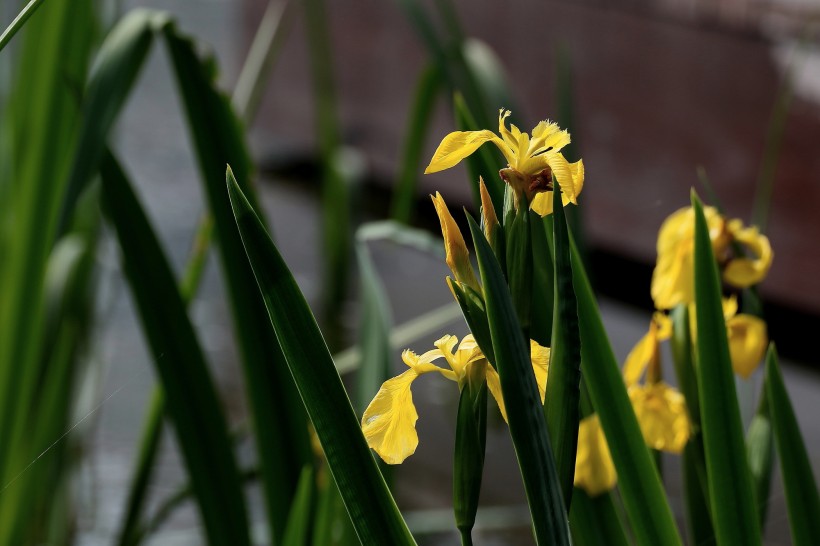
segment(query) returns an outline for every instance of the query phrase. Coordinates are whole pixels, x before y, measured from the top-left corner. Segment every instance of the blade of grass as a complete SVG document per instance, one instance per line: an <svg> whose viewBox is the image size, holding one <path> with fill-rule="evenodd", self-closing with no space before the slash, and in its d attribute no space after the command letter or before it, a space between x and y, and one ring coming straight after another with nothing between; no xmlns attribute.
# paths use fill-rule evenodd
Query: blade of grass
<svg viewBox="0 0 820 546"><path fill-rule="evenodd" d="M591 498L583 489L576 489L573 494L573 501L570 513L570 521L574 544L578 546L627 546L629 542L626 537L622 523L616 509L611 493L606 493Z"/></svg>
<svg viewBox="0 0 820 546"><path fill-rule="evenodd" d="M306 465L302 470L298 483L297 489L288 516L284 534L282 544L296 546L302 546L306 545L310 530L310 526L312 510L311 504L314 486L313 482L314 478L313 470L310 465Z"/></svg>
<svg viewBox="0 0 820 546"><path fill-rule="evenodd" d="M15 35L24 25L45 0L30 0L22 10L18 14L9 26L0 35L0 51L2 51Z"/></svg>
<svg viewBox="0 0 820 546"><path fill-rule="evenodd" d="M702 430L714 527L718 544L760 544L761 538L746 454L742 423L735 388L725 324L721 303L721 285L701 202L693 192L692 203L695 213L695 226L694 273L697 333L696 350L698 366L698 385Z"/></svg>
<svg viewBox="0 0 820 546"><path fill-rule="evenodd" d="M142 321L143 328L154 353L156 370L165 390L168 413L173 423L210 544L249 544L247 515L238 472L229 440L226 423L199 344L188 318L171 270L149 223L125 175L112 155L105 155L101 167L105 212L110 222L115 226L122 251L125 269Z"/></svg>
<svg viewBox="0 0 820 546"><path fill-rule="evenodd" d="M357 234L355 250L361 279L360 283L362 315L360 326L359 343L361 350L361 360L357 376L356 395L356 407L359 413L363 412L384 381L390 376L391 364L391 350L389 337L392 321L387 294L370 256L366 240Z"/></svg>
<svg viewBox="0 0 820 546"><path fill-rule="evenodd" d="M554 267L552 253L547 237L544 220L536 213L531 211L530 216L531 239L533 259L533 279L532 294L533 304L531 308L531 322L530 337L546 348L551 346L553 323L554 297Z"/></svg>
<svg viewBox="0 0 820 546"><path fill-rule="evenodd" d="M248 259L252 266L272 324L308 413L324 449L328 463L360 540L367 544L415 544L379 471L361 432L359 424L316 322L293 277L229 169L227 173L228 192Z"/></svg>
<svg viewBox="0 0 820 546"><path fill-rule="evenodd" d="M815 544L820 533L820 499L811 465L795 414L786 389L779 366L777 353L772 343L769 349L766 360L766 383L773 428L784 486L793 543L798 546Z"/></svg>
<svg viewBox="0 0 820 546"><path fill-rule="evenodd" d="M409 114L409 121L400 164L398 177L391 206L391 216L394 220L404 223L409 223L412 217L413 207L415 201L419 168L423 163L422 152L437 96L441 89L441 75L436 65L429 65L424 69L419 78L416 89L414 101Z"/></svg>
<svg viewBox="0 0 820 546"><path fill-rule="evenodd" d="M611 347L579 252L569 231L570 253L574 289L577 300L581 349L582 373L594 407L600 408L598 412L617 473L622 500L637 543L648 546L669 545L680 545L681 541L672 513L650 452L646 446L623 381L618 364Z"/></svg>
<svg viewBox="0 0 820 546"><path fill-rule="evenodd" d="M554 261L554 309L552 341L544 410L550 437L555 453L556 466L565 505L571 507L580 415L581 344L578 326L578 309L573 285L567 224L562 203L561 192L553 191Z"/></svg>
<svg viewBox="0 0 820 546"><path fill-rule="evenodd" d="M468 219L476 251L486 302L486 307L492 341L493 363L498 371L505 402L509 425L532 516L537 544L570 544L567 514L563 502L540 397L533 372L528 347L522 334L508 288L499 264L481 230L469 214Z"/></svg>
<svg viewBox="0 0 820 546"><path fill-rule="evenodd" d="M225 198L224 181L221 174L227 162L234 164L245 182L249 177L250 165L239 122L232 113L228 99L216 90L212 75L207 70L209 62L198 57L191 40L169 25L163 29L186 114L186 118L197 155L203 184L215 226L223 272L227 281L235 330L242 356L243 371L248 392L268 516L274 541L278 542L281 538L292 497L295 493L300 470L311 458L305 414L282 353L257 290L251 268L245 256L230 204ZM253 199L251 190L244 181L246 193ZM284 444L291 446L287 450L280 448Z"/></svg>

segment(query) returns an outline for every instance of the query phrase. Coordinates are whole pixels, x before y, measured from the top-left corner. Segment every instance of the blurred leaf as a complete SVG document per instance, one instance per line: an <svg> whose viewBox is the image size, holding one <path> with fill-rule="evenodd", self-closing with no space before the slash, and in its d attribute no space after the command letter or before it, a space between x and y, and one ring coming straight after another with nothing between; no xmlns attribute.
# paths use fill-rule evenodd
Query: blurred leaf
<svg viewBox="0 0 820 546"><path fill-rule="evenodd" d="M576 489L572 496L573 501L570 511L570 521L573 539L573 543L577 546L626 546L630 543L627 539L613 500L613 494L608 492L591 498L583 489Z"/></svg>
<svg viewBox="0 0 820 546"><path fill-rule="evenodd" d="M702 429L714 528L718 544L759 544L761 540L760 532L747 460L743 431L737 399L724 318L721 303L721 285L701 202L693 192L692 203L695 213L694 273L697 337L698 386Z"/></svg>
<svg viewBox="0 0 820 546"><path fill-rule="evenodd" d="M210 544L240 545L250 543L244 497L223 414L198 341L188 318L171 270L151 227L124 173L111 155L106 155L101 166L104 208L109 221L115 226L122 251L124 266L142 322L143 329L152 349L156 370L165 390L168 414L174 425L193 490L198 501L202 521Z"/></svg>
<svg viewBox="0 0 820 546"><path fill-rule="evenodd" d="M191 138L195 148L205 192L214 221L223 271L226 279L249 398L269 521L275 542L281 538L292 497L295 493L300 470L311 458L305 415L283 354L267 318L267 314L256 287L252 270L246 259L230 205L225 196L225 188L222 174L228 161L235 166L250 199L255 199L248 185L250 164L240 123L233 114L228 98L216 89L212 74L206 68L212 63L197 56L192 41L168 25L163 30L185 110Z"/></svg>
<svg viewBox="0 0 820 546"><path fill-rule="evenodd" d="M820 499L811 465L795 414L786 389L779 366L777 353L772 343L769 349L766 360L766 385L773 428L784 486L793 543L798 546L815 544L820 534Z"/></svg>
<svg viewBox="0 0 820 546"><path fill-rule="evenodd" d="M391 216L394 220L404 223L410 222L416 197L418 175L424 162L422 155L423 149L434 107L436 98L441 90L441 75L436 65L429 65L424 69L419 78L416 89L414 102L409 114L409 119L398 176L391 207Z"/></svg>
<svg viewBox="0 0 820 546"><path fill-rule="evenodd" d="M355 248L359 267L362 316L360 327L359 344L361 348L361 359L357 375L356 404L358 411L362 413L385 380L391 375L391 350L389 337L392 321L387 294L370 256L366 239L357 235Z"/></svg>
<svg viewBox="0 0 820 546"><path fill-rule="evenodd" d="M494 147L482 146L477 151L466 158L466 162L470 185L472 189L474 206L477 210L481 205L479 186L479 177L483 178L497 214L503 210L505 183L501 180L498 174L499 169L503 166L494 153ZM457 93L454 98L454 105L457 129L461 131L471 131L485 129L477 124L469 107L461 95Z"/></svg>
<svg viewBox="0 0 820 546"><path fill-rule="evenodd" d="M308 413L324 449L328 463L360 540L368 544L415 544L377 467L363 436L357 419L315 320L294 279L250 204L244 196L229 168L227 175L230 200L248 257L252 266L272 324Z"/></svg>
<svg viewBox="0 0 820 546"><path fill-rule="evenodd" d="M756 413L752 419L746 434L746 446L748 463L752 478L761 529L765 529L765 525L768 508L768 503L773 470L774 452L774 436L769 408L767 391L768 387L764 384L761 399Z"/></svg>
<svg viewBox="0 0 820 546"><path fill-rule="evenodd" d="M486 302L486 310L492 341L492 352L482 348L485 354L493 354L493 363L499 375L511 433L531 512L537 544L569 544L570 540L567 514L564 506L542 406L531 363L528 344L522 334L507 284L490 246L474 219L467 215L476 251Z"/></svg>
<svg viewBox="0 0 820 546"><path fill-rule="evenodd" d="M550 359L544 410L550 437L555 453L556 465L565 505L571 507L580 415L581 344L578 324L578 309L573 284L567 224L562 203L561 192L557 190L553 192L554 258L554 312Z"/></svg>
<svg viewBox="0 0 820 546"><path fill-rule="evenodd" d="M314 475L311 465L306 465L302 470L298 482L296 493L293 498L281 543L290 546L306 546L309 535L312 516L312 506L311 499L314 487Z"/></svg>
<svg viewBox="0 0 820 546"><path fill-rule="evenodd" d="M533 260L533 277L530 337L546 348L551 346L553 323L554 295L554 267L551 249L547 239L544 219L534 212L530 210L530 235Z"/></svg>
<svg viewBox="0 0 820 546"><path fill-rule="evenodd" d="M577 300L581 349L582 373L593 404L597 409L617 473L622 500L637 543L649 546L682 544L673 516L651 455L645 443L625 387L621 374L603 325L600 313L588 280L581 257L569 232L571 262L574 288Z"/></svg>

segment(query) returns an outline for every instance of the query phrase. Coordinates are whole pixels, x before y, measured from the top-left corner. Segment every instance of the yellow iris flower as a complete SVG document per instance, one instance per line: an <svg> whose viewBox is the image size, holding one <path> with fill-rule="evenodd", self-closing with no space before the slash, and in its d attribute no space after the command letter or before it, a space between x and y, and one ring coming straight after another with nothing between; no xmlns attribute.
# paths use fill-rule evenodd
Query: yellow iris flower
<svg viewBox="0 0 820 546"><path fill-rule="evenodd" d="M570 135L552 122L540 121L532 131L532 138L526 133L521 132L515 125L506 126L506 119L511 112L502 108L499 112L499 136L489 130L452 132L442 140L424 174L435 173L452 167L473 153L486 142L491 142L501 151L508 163L508 168L500 170L500 175L515 191L516 199L525 194L531 208L543 217L552 212L552 196L544 192L552 189L552 175L557 180L562 192L563 202L576 204L584 182L584 168L582 160L570 164L559 151L570 143Z"/></svg>
<svg viewBox="0 0 820 546"><path fill-rule="evenodd" d="M737 313L738 306L736 297L723 298L722 303L733 371L744 379L748 379L759 367L768 346L767 326L764 320L749 314ZM696 337L695 306L690 304L690 325L693 341Z"/></svg>
<svg viewBox="0 0 820 546"><path fill-rule="evenodd" d="M485 373L489 391L497 403L506 421L506 413L497 372L486 360L472 335L465 336L459 345L456 336L447 335L434 342L436 348L421 355L406 349L402 354L402 360L410 368L398 376L388 380L381 387L365 411L362 418L362 430L369 446L388 464L399 464L415 452L418 444L418 437L415 427L418 415L412 399L411 384L418 377L426 373L435 372L446 378L458 383L460 389L464 387L473 366L486 366ZM543 403L545 392L550 350L531 340L531 356L536 379ZM450 369L437 366L432 362L443 357Z"/></svg>
<svg viewBox="0 0 820 546"><path fill-rule="evenodd" d="M593 414L580 421L574 480L574 485L582 489L591 497L599 495L614 488L617 482L617 476L605 436L601 427L599 418L597 414Z"/></svg>
<svg viewBox="0 0 820 546"><path fill-rule="evenodd" d="M660 369L660 342L671 338L672 328L671 320L662 313L656 311L651 322L649 331L635 346L627 357L623 370L624 380L645 441L651 448L674 453L680 453L688 441L690 435L691 427L684 398L677 390L659 379ZM639 383L640 377L647 371L647 379L643 384Z"/></svg>
<svg viewBox="0 0 820 546"><path fill-rule="evenodd" d="M690 206L675 212L664 221L659 233L657 245L658 259L652 276L651 293L656 309L670 309L681 303L688 304L694 301L694 211ZM737 288L746 288L762 281L771 266L773 255L769 240L754 227L744 227L739 219L727 221L714 207L703 207L714 252L722 271L722 277L725 282ZM750 253L752 257L733 256L733 244L738 244Z"/></svg>

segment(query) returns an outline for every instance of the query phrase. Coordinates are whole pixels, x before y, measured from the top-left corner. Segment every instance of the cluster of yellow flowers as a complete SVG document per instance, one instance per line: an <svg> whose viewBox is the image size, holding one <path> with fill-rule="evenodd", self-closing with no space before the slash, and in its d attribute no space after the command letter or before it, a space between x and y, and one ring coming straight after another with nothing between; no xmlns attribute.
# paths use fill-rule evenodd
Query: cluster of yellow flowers
<svg viewBox="0 0 820 546"><path fill-rule="evenodd" d="M679 454L689 440L692 428L683 395L660 378L660 343L672 336L672 322L665 312L679 305L694 306L694 212L690 207L675 212L665 221L659 233L657 263L652 280L651 293L657 310L650 323L649 332L635 345L624 363L623 377L647 446L660 450ZM488 141L497 146L509 164L499 173L512 190L516 208L522 203L544 217L552 212L553 178L560 187L564 204L576 203L584 182L584 162L569 163L560 152L570 141L570 135L547 120L536 124L531 137L514 126L505 127L510 112L502 109L499 114L499 136L489 130L452 132L443 139L424 173L432 173L453 167ZM434 343L436 348L420 355L405 349L401 359L410 369L384 383L364 413L361 424L368 443L387 464L399 464L415 451L419 441L415 428L418 415L412 400L411 383L419 376L433 371L465 388L469 376L478 372L486 378L487 386L506 421L506 414L497 373L470 334L459 343L457 338L448 334ZM705 207L713 247L726 284L743 289L762 281L771 265L772 251L767 238L754 227L744 227L740 220L726 220L715 208ZM580 420L574 484L593 496L614 488L618 479L597 413ZM750 315L738 314L736 299L728 298L723 304L734 369L740 375L747 378L759 364L768 341L764 322ZM441 224L447 263L458 282L482 293L463 236L439 193L432 198ZM551 350L531 340L532 367L543 403ZM489 223L497 221L484 184L480 183L486 234L490 240ZM450 369L433 364L443 357Z"/></svg>

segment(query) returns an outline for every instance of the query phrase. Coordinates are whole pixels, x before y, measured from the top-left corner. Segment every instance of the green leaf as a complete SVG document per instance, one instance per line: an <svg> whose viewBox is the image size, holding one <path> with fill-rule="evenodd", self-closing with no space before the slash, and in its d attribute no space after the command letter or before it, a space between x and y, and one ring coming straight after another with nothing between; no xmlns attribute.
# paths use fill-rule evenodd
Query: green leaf
<svg viewBox="0 0 820 546"><path fill-rule="evenodd" d="M617 473L622 500L637 543L649 546L682 544L674 519L652 457L646 446L623 381L618 364L606 334L597 304L588 280L581 257L569 233L573 284L577 300L581 349L582 371L593 405L597 410Z"/></svg>
<svg viewBox="0 0 820 546"><path fill-rule="evenodd" d="M40 6L45 0L30 0L22 10L18 14L9 26L5 29L0 37L0 50L1 52L14 36L23 26L26 22Z"/></svg>
<svg viewBox="0 0 820 546"><path fill-rule="evenodd" d="M484 354L494 354L493 363L499 375L511 433L532 517L537 544L569 544L570 540L567 514L564 507L540 397L532 368L528 344L521 331L511 297L499 264L482 232L473 219L467 215L475 247L482 279L492 344L491 352L482 347Z"/></svg>
<svg viewBox="0 0 820 546"><path fill-rule="evenodd" d="M248 258L253 269L273 326L289 367L325 453L328 463L360 540L367 544L415 544L378 469L363 436L357 419L315 320L294 279L256 214L242 192L229 168L227 175L228 191L236 220Z"/></svg>
<svg viewBox="0 0 820 546"><path fill-rule="evenodd" d="M533 272L531 318L530 337L545 347L550 347L552 338L554 299L554 268L552 255L546 232L544 219L534 212L530 210L530 235L533 259Z"/></svg>
<svg viewBox="0 0 820 546"><path fill-rule="evenodd" d="M764 383L763 392L757 410L748 428L746 439L747 458L753 482L761 529L765 529L765 525L768 508L768 502L773 472L774 452L774 437L767 395L768 386Z"/></svg>
<svg viewBox="0 0 820 546"><path fill-rule="evenodd" d="M298 482L297 490L290 508L283 538L281 543L290 546L305 546L309 535L312 511L311 500L314 487L314 475L311 465L306 465L302 470Z"/></svg>
<svg viewBox="0 0 820 546"><path fill-rule="evenodd" d="M815 544L820 536L820 500L811 464L790 399L786 390L778 362L778 357L774 345L770 345L766 360L766 382L776 446L783 480L793 543L798 546Z"/></svg>
<svg viewBox="0 0 820 546"><path fill-rule="evenodd" d="M359 335L361 351L361 359L357 376L356 405L359 412L363 412L384 381L390 376L392 360L392 352L389 338L392 321L387 294L370 256L366 241L361 230L357 233L355 250L359 267L362 316Z"/></svg>
<svg viewBox="0 0 820 546"><path fill-rule="evenodd" d="M426 67L420 76L417 84L414 101L409 116L409 121L405 138L398 176L391 206L391 216L394 220L404 223L409 223L412 217L413 207L416 198L417 182L420 171L420 167L424 164L423 149L433 111L438 94L441 90L441 75L435 64Z"/></svg>
<svg viewBox="0 0 820 546"><path fill-rule="evenodd" d="M570 521L573 539L573 543L577 546L627 546L629 542L626 537L624 529L614 503L612 493L605 493L591 498L584 490L579 488L575 490L572 497L573 501L570 511Z"/></svg>
<svg viewBox="0 0 820 546"><path fill-rule="evenodd" d="M581 343L578 324L578 309L573 284L567 224L562 203L561 192L556 189L553 193L554 257L554 313L551 351L544 410L550 437L555 453L556 465L565 505L571 507L580 415Z"/></svg>
<svg viewBox="0 0 820 546"><path fill-rule="evenodd" d="M177 31L172 25L166 25L163 30L197 157L205 193L214 222L223 272L227 282L235 331L242 357L242 367L248 392L268 516L274 541L281 539L289 506L296 489L300 469L311 460L306 418L283 354L268 320L265 307L259 296L252 270L243 250L241 239L229 202L225 199L224 170L228 162L235 166L248 195L253 199L253 194L248 186L250 163L240 123L233 114L227 97L216 89L208 59L200 59L191 40Z"/></svg>
<svg viewBox="0 0 820 546"><path fill-rule="evenodd" d="M697 333L696 350L698 366L698 385L702 430L714 528L718 544L752 545L761 543L760 531L747 461L743 430L737 398L721 301L721 285L707 225L700 200L693 192L692 203L695 213L694 275Z"/></svg>
<svg viewBox="0 0 820 546"><path fill-rule="evenodd" d="M210 544L249 544L247 515L238 472L227 431L226 423L199 344L186 312L170 267L157 239L125 175L113 157L106 155L101 166L104 208L109 221L115 226L122 251L125 270L142 320L143 329L152 349L157 373L164 387L168 414L172 420Z"/></svg>

